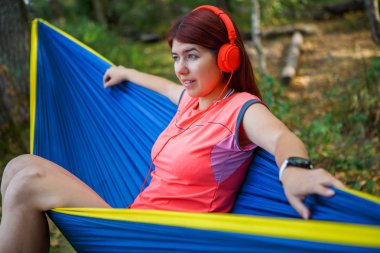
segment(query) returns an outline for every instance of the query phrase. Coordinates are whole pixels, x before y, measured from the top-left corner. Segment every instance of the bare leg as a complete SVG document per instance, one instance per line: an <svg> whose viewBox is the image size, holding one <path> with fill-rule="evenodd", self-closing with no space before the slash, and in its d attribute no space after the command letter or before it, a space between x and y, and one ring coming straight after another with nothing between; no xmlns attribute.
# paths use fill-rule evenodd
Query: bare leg
<svg viewBox="0 0 380 253"><path fill-rule="evenodd" d="M21 155L11 160L4 169L2 177L1 188L1 194L4 198L5 192L9 184L12 179L16 174L27 166L32 164L33 158L32 160L33 155L25 154L26 155Z"/></svg>
<svg viewBox="0 0 380 253"><path fill-rule="evenodd" d="M49 248L49 234L46 217L44 212L56 207L100 207L107 208L110 206L91 189L77 178L59 166L40 157L29 155L13 161L14 174L9 173L2 186L3 200L3 215L0 227L0 253L12 252L16 253L20 252L48 252ZM10 172L13 168L8 168Z"/></svg>

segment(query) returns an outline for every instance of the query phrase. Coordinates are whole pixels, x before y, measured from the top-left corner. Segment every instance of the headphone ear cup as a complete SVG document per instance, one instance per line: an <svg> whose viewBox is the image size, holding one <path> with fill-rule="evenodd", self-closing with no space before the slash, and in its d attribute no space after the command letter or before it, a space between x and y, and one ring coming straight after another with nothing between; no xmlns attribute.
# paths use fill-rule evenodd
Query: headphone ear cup
<svg viewBox="0 0 380 253"><path fill-rule="evenodd" d="M232 72L236 70L240 65L240 52L239 48L235 45L231 44L225 44L219 49L218 56L218 67L224 72Z"/></svg>

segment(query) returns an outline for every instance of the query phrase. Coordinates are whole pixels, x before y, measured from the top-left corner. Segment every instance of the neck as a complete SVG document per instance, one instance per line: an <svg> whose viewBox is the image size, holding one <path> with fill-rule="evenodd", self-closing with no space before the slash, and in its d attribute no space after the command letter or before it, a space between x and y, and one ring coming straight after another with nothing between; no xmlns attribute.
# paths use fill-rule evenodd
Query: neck
<svg viewBox="0 0 380 253"><path fill-rule="evenodd" d="M220 102L224 99L225 99L234 93L234 90L231 88L225 88L223 92L219 91L218 95L216 98L215 96L211 98L207 97L200 97L198 102L199 102L198 106L198 110L203 110L208 108L211 106Z"/></svg>
<svg viewBox="0 0 380 253"><path fill-rule="evenodd" d="M198 101L199 102L198 106L198 110L203 110L209 108L213 103L213 101L205 98L204 97L200 97Z"/></svg>
<svg viewBox="0 0 380 253"><path fill-rule="evenodd" d="M230 95L235 91L232 88L228 87L233 76L233 72L231 72L228 82L222 86L212 92L212 93L205 97L200 97L199 100L198 110L203 110L219 102Z"/></svg>

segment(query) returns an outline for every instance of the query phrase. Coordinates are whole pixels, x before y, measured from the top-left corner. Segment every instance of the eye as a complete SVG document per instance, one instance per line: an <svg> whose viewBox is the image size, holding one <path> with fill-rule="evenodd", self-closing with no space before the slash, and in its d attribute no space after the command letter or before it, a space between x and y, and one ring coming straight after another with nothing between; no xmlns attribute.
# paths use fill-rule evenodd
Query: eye
<svg viewBox="0 0 380 253"><path fill-rule="evenodd" d="M174 62L177 62L179 60L179 56L177 55L172 55L172 60L173 58Z"/></svg>
<svg viewBox="0 0 380 253"><path fill-rule="evenodd" d="M199 58L200 57L194 54L189 54L188 57L188 59L193 60L195 60Z"/></svg>

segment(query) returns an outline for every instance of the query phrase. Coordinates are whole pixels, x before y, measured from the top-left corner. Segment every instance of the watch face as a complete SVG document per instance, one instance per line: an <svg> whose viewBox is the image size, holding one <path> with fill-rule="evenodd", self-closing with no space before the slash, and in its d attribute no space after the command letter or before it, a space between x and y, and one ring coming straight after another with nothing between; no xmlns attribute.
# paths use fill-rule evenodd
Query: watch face
<svg viewBox="0 0 380 253"><path fill-rule="evenodd" d="M288 158L288 166L294 166L304 168L312 168L311 163L311 161L307 159L299 157L292 157Z"/></svg>

